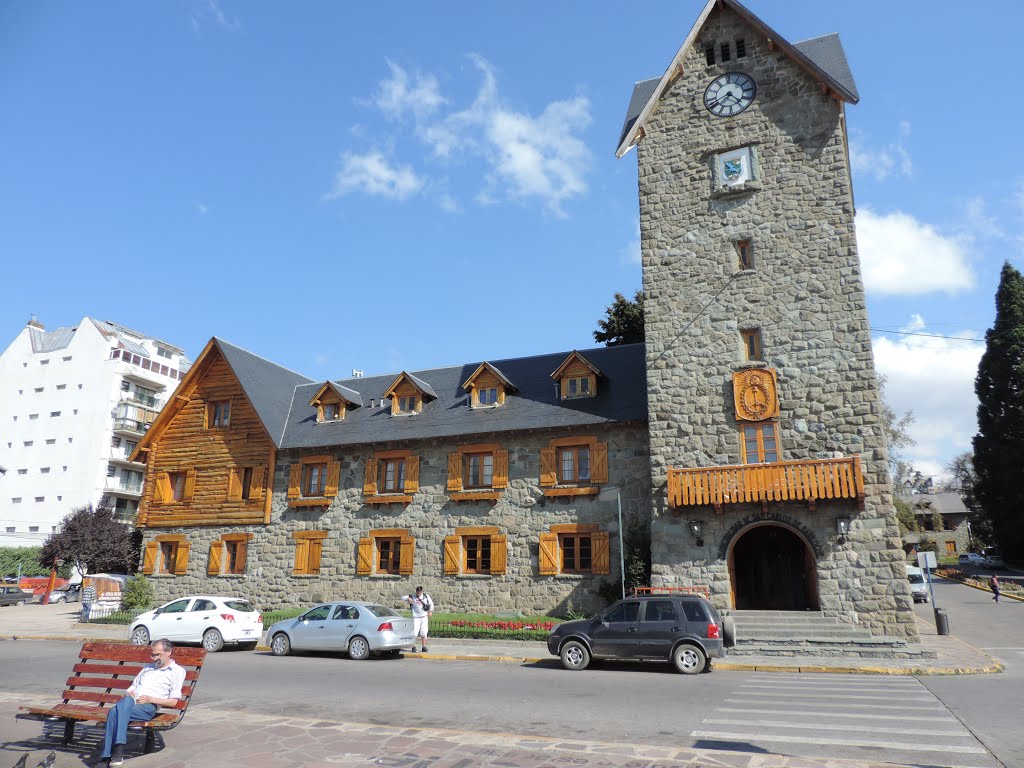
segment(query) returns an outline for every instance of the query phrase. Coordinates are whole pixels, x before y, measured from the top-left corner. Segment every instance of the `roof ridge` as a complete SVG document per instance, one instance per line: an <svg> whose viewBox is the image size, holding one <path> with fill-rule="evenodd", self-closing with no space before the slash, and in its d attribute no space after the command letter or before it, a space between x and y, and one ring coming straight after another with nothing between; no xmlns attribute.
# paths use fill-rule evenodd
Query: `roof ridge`
<svg viewBox="0 0 1024 768"><path fill-rule="evenodd" d="M222 337L214 336L213 339L219 344L225 344L235 349L250 355L262 361L307 380L307 383L316 383L316 381L303 374L260 355L238 345L228 341Z"/></svg>

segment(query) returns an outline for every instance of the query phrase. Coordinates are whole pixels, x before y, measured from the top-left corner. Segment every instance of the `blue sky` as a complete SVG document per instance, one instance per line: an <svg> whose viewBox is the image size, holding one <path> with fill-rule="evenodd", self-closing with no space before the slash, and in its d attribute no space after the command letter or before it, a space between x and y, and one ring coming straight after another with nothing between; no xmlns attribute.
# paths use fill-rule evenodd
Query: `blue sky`
<svg viewBox="0 0 1024 768"><path fill-rule="evenodd" d="M85 315L110 319L182 346L194 357L214 334L314 378L346 378L354 367L371 374L594 346L591 333L616 290L630 295L640 287L635 154L613 157L633 82L662 74L703 5L696 0L623 4L570 2L353 4L179 0L149 3L6 0L0 6L0 260L0 345L36 314L49 328L77 323ZM1024 238L1024 173L1019 166L1018 40L1024 8L1017 0L993 0L981 14L963 2L751 0L746 5L791 42L839 31L863 100L848 109L860 243L878 368L889 377L888 398L898 411L915 410L917 447L908 454L925 473L937 473L951 456L968 448L975 429L973 379L985 330L991 323L999 269L1006 258L1020 268Z"/></svg>

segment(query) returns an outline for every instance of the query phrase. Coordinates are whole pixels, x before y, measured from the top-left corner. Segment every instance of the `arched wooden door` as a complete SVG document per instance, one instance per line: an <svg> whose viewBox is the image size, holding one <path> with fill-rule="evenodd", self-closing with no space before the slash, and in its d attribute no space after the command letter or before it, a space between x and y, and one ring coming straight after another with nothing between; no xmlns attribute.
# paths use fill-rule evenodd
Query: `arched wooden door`
<svg viewBox="0 0 1024 768"><path fill-rule="evenodd" d="M816 562L813 550L796 532L786 526L775 524L754 525L738 536L730 549L728 564L731 582L732 605L737 610L818 610Z"/></svg>

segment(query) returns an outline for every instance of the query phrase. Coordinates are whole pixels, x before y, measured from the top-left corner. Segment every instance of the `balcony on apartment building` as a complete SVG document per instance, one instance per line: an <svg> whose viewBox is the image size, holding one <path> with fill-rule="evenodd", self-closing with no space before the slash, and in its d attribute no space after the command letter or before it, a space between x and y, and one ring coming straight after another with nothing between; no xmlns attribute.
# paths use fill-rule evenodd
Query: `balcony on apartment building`
<svg viewBox="0 0 1024 768"><path fill-rule="evenodd" d="M158 411L163 407L164 401L152 395L135 391L123 391L121 394L121 402L126 403L140 405Z"/></svg>
<svg viewBox="0 0 1024 768"><path fill-rule="evenodd" d="M128 459L137 444L132 442L127 444L123 444L119 446L112 446L109 457L110 461L122 464L127 464L140 467L142 466L142 462L133 462Z"/></svg>
<svg viewBox="0 0 1024 768"><path fill-rule="evenodd" d="M791 501L805 501L812 509L818 500L835 499L851 499L861 502L864 497L864 485L859 456L837 458L692 468L670 468L668 472L668 505L677 508L702 505L713 506L718 512L725 504Z"/></svg>
<svg viewBox="0 0 1024 768"><path fill-rule="evenodd" d="M129 479L121 477L106 477L104 485L104 489L109 492L134 496L140 496L142 492L142 487L143 483L141 479Z"/></svg>
<svg viewBox="0 0 1024 768"><path fill-rule="evenodd" d="M113 428L115 432L122 432L137 436L141 436L145 434L151 424L134 418L115 417Z"/></svg>

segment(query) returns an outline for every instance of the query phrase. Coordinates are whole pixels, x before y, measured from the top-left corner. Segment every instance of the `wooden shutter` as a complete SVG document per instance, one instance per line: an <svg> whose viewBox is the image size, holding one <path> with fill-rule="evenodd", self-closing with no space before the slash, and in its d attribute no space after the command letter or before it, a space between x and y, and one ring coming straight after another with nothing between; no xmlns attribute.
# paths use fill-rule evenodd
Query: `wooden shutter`
<svg viewBox="0 0 1024 768"><path fill-rule="evenodd" d="M170 485L169 474L165 472L156 474L153 496L153 504L160 504L166 503L170 498Z"/></svg>
<svg viewBox="0 0 1024 768"><path fill-rule="evenodd" d="M556 449L553 447L541 448L540 483L540 487L550 487L557 485L556 462Z"/></svg>
<svg viewBox="0 0 1024 768"><path fill-rule="evenodd" d="M301 463L296 463L291 465L289 475L289 480L287 496L288 499L295 499L300 497L301 493L302 467Z"/></svg>
<svg viewBox="0 0 1024 768"><path fill-rule="evenodd" d="M185 575L187 572L188 559L189 557L190 543L186 541L182 541L177 544L176 558L173 571L174 575Z"/></svg>
<svg viewBox="0 0 1024 768"><path fill-rule="evenodd" d="M419 456L410 456L405 459L405 477L403 491L407 494L413 494L419 491Z"/></svg>
<svg viewBox="0 0 1024 768"><path fill-rule="evenodd" d="M415 540L406 533L400 540L400 552L399 573L405 575L409 575L413 573Z"/></svg>
<svg viewBox="0 0 1024 768"><path fill-rule="evenodd" d="M444 544L444 573L447 575L458 574L460 570L461 552L461 536L455 535L445 537Z"/></svg>
<svg viewBox="0 0 1024 768"><path fill-rule="evenodd" d="M377 495L377 484L378 462L377 458L370 458L366 460L363 494L367 496L373 496Z"/></svg>
<svg viewBox="0 0 1024 768"><path fill-rule="evenodd" d="M304 575L309 573L308 566L308 559L310 539L300 538L295 540L295 560L293 573L296 575Z"/></svg>
<svg viewBox="0 0 1024 768"><path fill-rule="evenodd" d="M356 575L371 575L373 571L374 547L374 543L372 538L360 538L358 543L357 552L357 558Z"/></svg>
<svg viewBox="0 0 1024 768"><path fill-rule="evenodd" d="M592 552L592 563L591 574L608 575L610 572L610 559L609 534L605 531L595 532L591 534Z"/></svg>
<svg viewBox="0 0 1024 768"><path fill-rule="evenodd" d="M320 573L322 554L323 539L310 539L307 551L307 573L316 575Z"/></svg>
<svg viewBox="0 0 1024 768"><path fill-rule="evenodd" d="M447 487L448 492L457 492L463 490L462 465L463 460L461 454L457 453L448 454Z"/></svg>
<svg viewBox="0 0 1024 768"><path fill-rule="evenodd" d="M340 481L340 461L333 461L328 463L327 477L324 495L329 498L335 497L338 492Z"/></svg>
<svg viewBox="0 0 1024 768"><path fill-rule="evenodd" d="M236 560L234 573L240 574L245 572L247 558L248 540L238 540L236 543Z"/></svg>
<svg viewBox="0 0 1024 768"><path fill-rule="evenodd" d="M242 497L242 482L239 469L235 467L230 469L229 480L227 501L240 501Z"/></svg>
<svg viewBox="0 0 1024 768"><path fill-rule="evenodd" d="M187 502L192 500L195 488L196 480L196 469L189 469L186 473L182 502L183 501Z"/></svg>
<svg viewBox="0 0 1024 768"><path fill-rule="evenodd" d="M253 468L251 477L249 495L249 501L255 501L262 500L264 491L266 468L261 465Z"/></svg>
<svg viewBox="0 0 1024 768"><path fill-rule="evenodd" d="M559 573L559 556L558 535L554 533L541 533L539 537L538 561L539 575L555 575Z"/></svg>
<svg viewBox="0 0 1024 768"><path fill-rule="evenodd" d="M590 481L593 483L608 483L608 443L594 443L591 447L591 477Z"/></svg>
<svg viewBox="0 0 1024 768"><path fill-rule="evenodd" d="M222 564L224 546L222 541L218 540L210 543L209 555L207 567L207 575L214 576L220 575Z"/></svg>
<svg viewBox="0 0 1024 768"><path fill-rule="evenodd" d="M156 562L159 547L158 543L154 541L146 544L144 552L143 565L143 574L151 574L155 572Z"/></svg>
<svg viewBox="0 0 1024 768"><path fill-rule="evenodd" d="M505 535L494 534L490 536L491 558L490 573L493 575L505 574L507 566L507 540Z"/></svg>
<svg viewBox="0 0 1024 768"><path fill-rule="evenodd" d="M503 489L508 487L508 450L495 450L493 453L493 464L492 487L496 489Z"/></svg>

